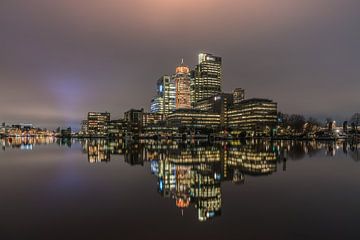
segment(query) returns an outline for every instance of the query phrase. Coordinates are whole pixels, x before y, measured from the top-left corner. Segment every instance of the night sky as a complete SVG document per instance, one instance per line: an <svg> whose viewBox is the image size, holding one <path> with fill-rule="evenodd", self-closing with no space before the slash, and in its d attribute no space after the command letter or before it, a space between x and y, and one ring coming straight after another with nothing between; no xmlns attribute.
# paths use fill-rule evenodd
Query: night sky
<svg viewBox="0 0 360 240"><path fill-rule="evenodd" d="M155 93L156 81L162 74L172 74L182 58L193 68L196 63L198 53L204 51L223 57L223 91L231 91L236 87L245 88L247 97L265 97L277 101L280 111L314 116L320 118L331 117L340 121L348 118L355 112L360 112L360 0L354 0L96 0L77 1L72 0L0 0L0 121L9 123L28 122L44 127L69 126L78 127L81 119L85 118L88 111L110 111L113 119L121 117L126 109L143 107L148 111L151 98Z"/></svg>

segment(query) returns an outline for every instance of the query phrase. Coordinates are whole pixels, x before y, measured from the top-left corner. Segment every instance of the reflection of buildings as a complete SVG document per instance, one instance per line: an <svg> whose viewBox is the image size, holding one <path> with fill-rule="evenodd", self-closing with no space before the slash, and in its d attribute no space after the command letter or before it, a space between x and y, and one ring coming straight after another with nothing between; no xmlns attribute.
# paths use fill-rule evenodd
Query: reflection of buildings
<svg viewBox="0 0 360 240"><path fill-rule="evenodd" d="M158 189L162 196L175 199L175 203L181 210L192 205L197 209L199 221L204 221L220 215L222 202L221 197L221 181L231 181L235 183L243 183L245 174L258 175L269 174L276 171L277 155L273 148L264 146L259 147L249 146L235 146L227 148L223 148L219 146L200 146L188 147L186 146L168 150L165 158L158 160L153 160L151 166L151 170L158 178Z"/></svg>
<svg viewBox="0 0 360 240"><path fill-rule="evenodd" d="M130 164L131 165L143 165L144 163L144 157L142 149L142 147L137 143L129 145L125 153L124 158L126 163Z"/></svg>
<svg viewBox="0 0 360 240"><path fill-rule="evenodd" d="M144 154L143 147L140 143L133 143L129 144L121 139L112 141L105 139L87 139L82 141L81 141L83 152L88 154L88 160L90 163L105 162L110 162L111 159L111 155L123 155L125 162L131 165L143 165L144 161L146 158L147 154Z"/></svg>
<svg viewBox="0 0 360 240"><path fill-rule="evenodd" d="M83 149L88 152L89 162L110 161L110 154L123 155L124 161L130 165L145 165L149 163L151 173L156 176L158 192L165 198L171 199L182 212L191 207L196 208L198 221L206 221L222 214L222 200L221 183L229 181L235 184L244 184L247 176L267 176L277 171L278 165L282 164L282 169L286 170L287 159L296 160L301 159L305 156L315 154L321 151L328 151L329 147L340 150L347 149L348 153L355 153L356 146L332 145L326 142L276 141L235 141L212 145L198 143L180 144L170 140L158 142L153 140L141 142L128 142L120 140L115 142L100 140L94 142L86 140L82 143L87 147Z"/></svg>
<svg viewBox="0 0 360 240"><path fill-rule="evenodd" d="M277 167L277 153L272 149L264 144L265 145L247 145L240 147L242 148L236 147L230 147L227 153L228 157L227 158L227 164L230 166L239 167L243 173L253 175L257 175L270 174L276 171Z"/></svg>
<svg viewBox="0 0 360 240"><path fill-rule="evenodd" d="M220 215L221 205L220 175L214 172L216 165L219 169L220 165L218 161L217 165L213 162L207 163L203 163L204 157L197 158L194 154L191 159L184 159L184 156L189 156L187 152L186 154L182 154L182 157L173 159L166 159L158 161L157 168L152 168L153 172L158 176L158 191L165 197L175 199L175 203L178 208L184 209L190 206L190 204L194 204L198 211L198 217L200 221L204 221L215 216ZM154 162L151 166L155 166Z"/></svg>
<svg viewBox="0 0 360 240"><path fill-rule="evenodd" d="M109 162L110 160L110 152L108 148L107 141L105 140L91 140L86 142L87 144L88 161L91 163L102 162Z"/></svg>
<svg viewBox="0 0 360 240"><path fill-rule="evenodd" d="M6 151L6 148L10 148L24 150L33 150L36 146L41 145L54 144L57 140L57 139L53 137L43 137L40 136L36 137L17 137L11 138L13 137L6 138L2 138L1 141L2 149ZM68 146L71 146L71 142L70 142Z"/></svg>

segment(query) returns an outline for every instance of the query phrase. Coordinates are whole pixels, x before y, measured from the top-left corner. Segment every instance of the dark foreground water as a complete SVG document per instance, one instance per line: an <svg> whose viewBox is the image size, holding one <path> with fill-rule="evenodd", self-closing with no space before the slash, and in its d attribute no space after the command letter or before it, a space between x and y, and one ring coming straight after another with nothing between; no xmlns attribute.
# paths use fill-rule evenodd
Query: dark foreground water
<svg viewBox="0 0 360 240"><path fill-rule="evenodd" d="M2 149L0 153L0 239L202 239L360 239L360 154L356 147L346 143L320 142L235 142L210 144L198 143L179 144L171 142L126 143L121 141L111 142L102 140L94 141L62 141L50 139L2 139Z"/></svg>

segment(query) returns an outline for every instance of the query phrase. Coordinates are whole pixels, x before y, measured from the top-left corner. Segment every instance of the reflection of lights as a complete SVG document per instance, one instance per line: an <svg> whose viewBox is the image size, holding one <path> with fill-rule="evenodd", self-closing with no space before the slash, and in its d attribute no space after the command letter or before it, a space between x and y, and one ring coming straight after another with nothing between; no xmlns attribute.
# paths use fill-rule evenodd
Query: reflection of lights
<svg viewBox="0 0 360 240"><path fill-rule="evenodd" d="M215 173L214 174L214 179L217 180L221 180L221 174Z"/></svg>
<svg viewBox="0 0 360 240"><path fill-rule="evenodd" d="M152 160L151 163L151 170L152 174L158 175L159 171L159 167L158 162L157 160Z"/></svg>
<svg viewBox="0 0 360 240"><path fill-rule="evenodd" d="M22 144L20 148L22 150L32 150L33 148L34 147L30 144L25 144L27 145Z"/></svg>
<svg viewBox="0 0 360 240"><path fill-rule="evenodd" d="M187 199L180 198L176 200L176 206L179 208L187 208L190 204L190 199L187 198Z"/></svg>
<svg viewBox="0 0 360 240"><path fill-rule="evenodd" d="M161 193L163 190L163 181L161 178L159 181L159 189Z"/></svg>

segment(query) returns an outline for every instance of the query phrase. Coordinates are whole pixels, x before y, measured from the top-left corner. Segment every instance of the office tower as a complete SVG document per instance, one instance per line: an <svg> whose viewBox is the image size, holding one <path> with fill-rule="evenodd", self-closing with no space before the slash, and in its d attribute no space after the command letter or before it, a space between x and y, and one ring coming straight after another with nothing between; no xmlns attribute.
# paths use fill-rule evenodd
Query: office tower
<svg viewBox="0 0 360 240"><path fill-rule="evenodd" d="M194 72L193 70L191 85L191 99L192 105L198 101L212 96L216 94L221 93L222 71L222 61L221 57L218 57L211 54L204 53L200 53L198 57L198 65L196 65Z"/></svg>
<svg viewBox="0 0 360 240"><path fill-rule="evenodd" d="M234 104L238 104L239 103L243 100L245 99L245 90L241 88L236 88L235 90L234 88L233 94Z"/></svg>
<svg viewBox="0 0 360 240"><path fill-rule="evenodd" d="M186 66L183 64L183 60L182 59L181 65L176 68L176 72L173 78L175 82L176 90L176 109L190 109L191 107L191 100L190 93L191 95L190 86L190 69Z"/></svg>
<svg viewBox="0 0 360 240"><path fill-rule="evenodd" d="M150 111L153 113L165 114L166 115L170 113L175 110L175 107L176 89L174 80L169 76L167 75L163 75L157 82L157 92L156 96L152 99L151 104Z"/></svg>
<svg viewBox="0 0 360 240"><path fill-rule="evenodd" d="M108 122L109 124L110 118L110 113L104 112L106 113L96 112L89 112L88 115L87 124L88 124L87 128L88 132L90 135L99 136L103 136L107 134Z"/></svg>
<svg viewBox="0 0 360 240"><path fill-rule="evenodd" d="M154 97L151 101L150 110L151 113L161 113L163 112L164 102L163 97L159 96Z"/></svg>

